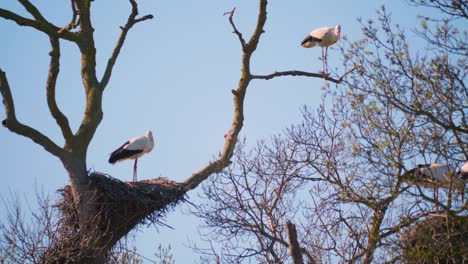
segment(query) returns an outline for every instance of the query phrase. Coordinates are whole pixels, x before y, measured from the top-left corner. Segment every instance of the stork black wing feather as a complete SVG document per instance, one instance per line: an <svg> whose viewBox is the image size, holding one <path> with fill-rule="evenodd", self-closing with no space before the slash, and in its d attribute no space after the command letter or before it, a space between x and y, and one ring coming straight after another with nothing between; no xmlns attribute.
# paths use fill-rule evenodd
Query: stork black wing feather
<svg viewBox="0 0 468 264"><path fill-rule="evenodd" d="M318 38L314 37L310 35L306 37L301 43L301 45L303 45L309 42L321 42L322 40Z"/></svg>
<svg viewBox="0 0 468 264"><path fill-rule="evenodd" d="M136 154L140 153L144 150L128 150L123 147L130 143L127 141L120 147L114 151L110 154L109 163L114 164L118 161L132 156Z"/></svg>

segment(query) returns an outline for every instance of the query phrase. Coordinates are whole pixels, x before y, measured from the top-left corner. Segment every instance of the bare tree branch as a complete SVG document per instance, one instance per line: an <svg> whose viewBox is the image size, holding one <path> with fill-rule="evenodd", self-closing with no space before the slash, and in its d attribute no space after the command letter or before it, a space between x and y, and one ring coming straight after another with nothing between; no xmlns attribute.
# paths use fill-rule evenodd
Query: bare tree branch
<svg viewBox="0 0 468 264"><path fill-rule="evenodd" d="M194 189L209 176L213 173L218 172L229 165L238 137L238 135L243 126L244 114L244 109L243 107L246 91L252 78L250 71L250 58L256 49L266 21L267 15L266 6L267 8L267 0L259 0L259 11L255 30L249 41L243 49L241 76L239 80L237 90L233 90L234 98L234 116L231 128L225 136L225 143L219 159L212 163L211 163L184 181L188 189Z"/></svg>
<svg viewBox="0 0 468 264"><path fill-rule="evenodd" d="M242 35L238 30L233 20L234 13L236 8L234 6L233 10L228 12L224 13L224 15L229 15L229 21L234 31L232 32L237 35L241 44L243 50L245 49L246 45L246 43Z"/></svg>
<svg viewBox="0 0 468 264"><path fill-rule="evenodd" d="M78 12L78 11L76 7L76 0L70 0L71 2L72 14L72 18L70 22L66 26L62 28L59 32L72 30L73 29L77 27L78 27L79 23L79 19L77 22Z"/></svg>
<svg viewBox="0 0 468 264"><path fill-rule="evenodd" d="M345 77L356 69L356 67L353 67L342 75L340 78L336 79L328 76L330 75L323 73L313 73L301 71L293 70L289 71L277 72L267 75L252 75L252 79L260 79L267 80L272 79L276 77L289 76L302 76L309 77L322 78L328 81L330 81L338 84L342 82L342 81Z"/></svg>
<svg viewBox="0 0 468 264"><path fill-rule="evenodd" d="M38 9L28 0L18 0L25 8L37 21L42 22L48 22L42 15Z"/></svg>
<svg viewBox="0 0 468 264"><path fill-rule="evenodd" d="M7 10L0 8L0 17L16 22L18 25L23 26L32 27L48 35L65 39L71 41L76 42L78 39L77 35L74 33L66 31L61 31L60 28L46 21L39 21L26 18Z"/></svg>
<svg viewBox="0 0 468 264"><path fill-rule="evenodd" d="M416 6L421 6L433 8L438 10L454 18L461 18L468 19L468 3L463 0L408 0L408 2Z"/></svg>
<svg viewBox="0 0 468 264"><path fill-rule="evenodd" d="M121 49L123 45L129 30L137 23L153 18L153 15L149 14L139 18L135 18L138 14L138 6L135 0L129 0L132 6L132 11L129 17L125 26L121 27L122 31L111 56L108 61L104 74L100 83L101 89L104 90L108 83L114 66Z"/></svg>
<svg viewBox="0 0 468 264"><path fill-rule="evenodd" d="M47 102L51 113L54 118L61 129L63 136L68 145L72 141L73 135L67 118L60 110L57 105L55 96L56 86L56 81L59 73L60 63L59 65L60 55L60 44L58 38L50 38L52 49L50 53L51 59L49 67L49 71L46 88L47 94Z"/></svg>
<svg viewBox="0 0 468 264"><path fill-rule="evenodd" d="M30 127L19 122L16 117L14 104L11 92L7 78L5 73L0 68L0 92L3 98L3 102L5 109L6 115L6 119L2 121L2 125L7 128L13 132L31 139L32 140L43 147L45 150L49 152L55 156L60 158L64 156L65 152L63 149L58 146L46 136L40 132Z"/></svg>

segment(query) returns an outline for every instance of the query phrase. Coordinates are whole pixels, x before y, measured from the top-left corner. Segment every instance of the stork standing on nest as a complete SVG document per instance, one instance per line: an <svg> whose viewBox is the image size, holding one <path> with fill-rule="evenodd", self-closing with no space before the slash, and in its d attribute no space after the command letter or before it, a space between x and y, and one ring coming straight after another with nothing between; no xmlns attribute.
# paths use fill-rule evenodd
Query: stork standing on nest
<svg viewBox="0 0 468 264"><path fill-rule="evenodd" d="M327 73L328 68L327 59L327 55L328 47L334 44L340 39L341 26L337 24L335 28L329 27L324 27L316 29L307 35L301 43L302 46L306 48L311 48L317 46L322 47L322 53L323 73Z"/></svg>
<svg viewBox="0 0 468 264"><path fill-rule="evenodd" d="M133 138L126 142L120 147L114 151L110 154L109 163L113 164L129 159L134 159L134 165L133 182L136 182L137 178L137 164L138 158L147 153L151 152L154 146L154 142L153 137L151 131L147 131L145 135L140 136Z"/></svg>
<svg viewBox="0 0 468 264"><path fill-rule="evenodd" d="M434 196L436 203L438 200L438 187L449 188L449 193L453 188L458 189L461 193L462 203L464 203L464 192L466 182L468 182L468 162L466 162L460 169L457 174L450 165L446 164L439 163L425 164L421 164L416 168L414 168L406 172L403 177L409 180L412 184L424 186L428 187L432 185L434 189ZM438 212L438 206L437 209Z"/></svg>

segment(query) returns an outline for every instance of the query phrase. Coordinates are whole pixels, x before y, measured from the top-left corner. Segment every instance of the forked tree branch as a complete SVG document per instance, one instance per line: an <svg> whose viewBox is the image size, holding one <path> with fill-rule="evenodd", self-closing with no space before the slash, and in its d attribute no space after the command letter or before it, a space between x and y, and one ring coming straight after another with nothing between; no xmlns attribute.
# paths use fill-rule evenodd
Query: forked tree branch
<svg viewBox="0 0 468 264"><path fill-rule="evenodd" d="M138 6L135 0L129 0L132 6L132 11L130 15L125 26L121 27L122 31L118 40L111 56L108 61L103 77L100 83L101 90L104 90L108 83L112 73L112 71L118 56L123 45L129 30L137 23L153 18L153 15L149 14L139 18L135 18L138 14Z"/></svg>
<svg viewBox="0 0 468 264"><path fill-rule="evenodd" d="M79 18L77 21L78 15L78 11L76 7L76 0L70 0L71 2L72 14L72 18L70 22L64 27L60 30L60 32L64 31L68 31L78 27L79 23Z"/></svg>
<svg viewBox="0 0 468 264"><path fill-rule="evenodd" d="M249 84L252 79L252 76L250 72L250 58L256 49L266 21L267 15L267 0L259 0L259 9L255 31L243 48L241 76L238 83L237 89L233 90L234 98L234 115L231 127L229 131L225 136L225 141L223 149L219 158L214 162L209 164L199 171L195 173L184 181L187 191L195 188L212 174L220 172L230 164L230 160L237 142L238 136L243 126L244 114L244 107L243 107L245 95ZM232 12L230 18L232 21Z"/></svg>
<svg viewBox="0 0 468 264"><path fill-rule="evenodd" d="M46 136L40 132L30 127L19 122L16 117L14 104L11 92L7 78L5 73L0 68L0 92L3 98L3 102L5 109L6 119L2 121L2 125L7 128L11 131L18 134L23 136L29 138L44 148L44 149L57 157L62 158L66 153L63 149L58 146Z"/></svg>
<svg viewBox="0 0 468 264"><path fill-rule="evenodd" d="M60 66L60 44L58 39L50 37L50 40L52 48L51 52L49 53L51 57L51 61L50 61L48 77L46 85L46 94L49 110L59 126L66 142L68 144L72 141L73 135L67 118L60 110L57 105L55 93L56 89L56 83L59 72Z"/></svg>
<svg viewBox="0 0 468 264"><path fill-rule="evenodd" d="M77 43L79 47L81 55L81 75L86 98L85 109L83 118L79 127L75 134L77 144L74 147L78 152L85 153L94 135L96 130L103 118L102 103L102 97L103 93L99 86L96 74L96 49L94 39L94 30L91 19L91 2L88 0L77 0L75 1L79 16L79 29L77 33L80 39Z"/></svg>
<svg viewBox="0 0 468 264"><path fill-rule="evenodd" d="M34 20L27 18L21 16L8 10L0 8L0 17L5 18L3 19L11 20L18 24L18 25L23 26L32 27L52 37L57 37L65 39L71 41L76 42L78 39L77 35L74 33L66 31L61 31L60 28L48 22L44 19L43 21Z"/></svg>
<svg viewBox="0 0 468 264"><path fill-rule="evenodd" d="M246 43L242 35L238 30L233 20L234 13L236 8L234 6L233 10L228 12L224 13L224 15L229 15L229 21L233 29L233 33L237 35L241 44L242 48L244 49L246 45Z"/></svg>

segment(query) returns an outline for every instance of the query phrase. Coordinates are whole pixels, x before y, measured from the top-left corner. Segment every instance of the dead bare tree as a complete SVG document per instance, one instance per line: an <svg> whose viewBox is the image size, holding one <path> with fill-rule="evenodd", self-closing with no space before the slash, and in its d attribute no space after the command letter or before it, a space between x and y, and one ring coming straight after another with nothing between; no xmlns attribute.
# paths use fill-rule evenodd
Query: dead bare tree
<svg viewBox="0 0 468 264"><path fill-rule="evenodd" d="M64 202L61 209L65 214L66 228L48 249L42 259L43 262L64 263L84 262L89 263L103 263L107 252L117 241L145 219L152 221L169 205L179 201L184 193L195 188L212 174L219 172L228 166L242 128L244 119L244 99L251 81L255 79L270 79L283 76L302 76L320 78L337 83L341 82L343 77L335 79L327 75L293 70L265 75L252 74L250 68L251 58L259 43L267 17L267 0L259 0L259 8L257 20L252 36L247 39L238 31L234 23L234 10L228 13L230 22L241 45L242 51L241 75L236 89L232 91L234 98L234 111L231 129L225 134L225 144L218 158L190 176L183 182L177 183L162 179L147 180L133 184L127 184L110 179L98 173L89 175L86 158L89 145L103 117L102 97L111 77L114 66L129 32L136 24L153 18L152 15L139 16L138 7L136 0L129 0L131 11L126 24L121 27L121 34L108 61L102 76L98 76L96 70L96 50L91 13L92 0L71 0L71 22L64 26L57 26L50 22L30 0L18 0L32 18L25 17L0 7L0 18L12 21L21 26L32 28L45 34L49 38L51 47L48 78L45 86L47 93L47 103L51 114L59 127L65 142L63 146L59 146L44 133L21 122L16 115L12 92L5 72L0 70L0 92L3 98L6 117L1 123L12 132L32 140L61 161L68 174L71 184L63 190ZM84 115L77 131L72 131L69 121L57 104L55 95L57 87L56 83L60 67L61 45L62 41L72 42L81 52L81 74L86 101ZM128 211L118 205L122 196L139 205ZM110 191L121 194L120 198L111 194ZM128 221L123 221L122 214Z"/></svg>

